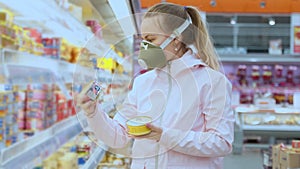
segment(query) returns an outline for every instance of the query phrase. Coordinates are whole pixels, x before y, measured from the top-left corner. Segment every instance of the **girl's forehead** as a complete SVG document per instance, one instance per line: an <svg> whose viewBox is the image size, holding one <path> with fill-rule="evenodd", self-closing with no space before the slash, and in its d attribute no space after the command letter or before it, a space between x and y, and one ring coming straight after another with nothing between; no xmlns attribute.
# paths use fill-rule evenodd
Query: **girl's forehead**
<svg viewBox="0 0 300 169"><path fill-rule="evenodd" d="M141 26L141 32L142 36L151 35L161 35L165 33L161 30L161 26L158 18L156 17L151 17L143 19Z"/></svg>

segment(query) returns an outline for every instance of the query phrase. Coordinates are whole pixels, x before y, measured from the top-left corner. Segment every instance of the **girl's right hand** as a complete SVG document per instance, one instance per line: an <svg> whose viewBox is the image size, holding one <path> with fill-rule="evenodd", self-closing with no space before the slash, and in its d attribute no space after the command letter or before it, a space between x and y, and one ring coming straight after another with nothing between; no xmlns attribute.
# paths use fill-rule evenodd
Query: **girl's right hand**
<svg viewBox="0 0 300 169"><path fill-rule="evenodd" d="M96 113L97 100L94 101L89 98L86 94L86 92L88 89L90 85L90 84L86 86L85 86L83 90L76 96L75 97L77 106L78 106L83 110L85 115L90 118L94 116Z"/></svg>

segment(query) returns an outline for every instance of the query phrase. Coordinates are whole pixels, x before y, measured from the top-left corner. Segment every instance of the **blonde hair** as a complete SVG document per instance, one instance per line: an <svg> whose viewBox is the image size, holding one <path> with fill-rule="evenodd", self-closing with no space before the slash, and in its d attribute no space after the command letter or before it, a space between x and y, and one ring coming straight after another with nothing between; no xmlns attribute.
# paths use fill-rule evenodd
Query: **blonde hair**
<svg viewBox="0 0 300 169"><path fill-rule="evenodd" d="M186 6L184 7L180 5L169 3L159 3L149 8L144 17L145 18L156 16L162 14L168 14L168 16L164 15L161 16L165 16L159 24L162 30L166 33L171 33L177 28L190 16L192 23L186 30L182 32L182 41L186 45L194 45L198 52L197 56L201 59L210 67L215 70L219 70L219 66L218 57L207 29L206 24L202 19L197 8L192 6ZM177 19L170 19L169 16L177 17ZM183 19L178 19L178 17L181 18Z"/></svg>

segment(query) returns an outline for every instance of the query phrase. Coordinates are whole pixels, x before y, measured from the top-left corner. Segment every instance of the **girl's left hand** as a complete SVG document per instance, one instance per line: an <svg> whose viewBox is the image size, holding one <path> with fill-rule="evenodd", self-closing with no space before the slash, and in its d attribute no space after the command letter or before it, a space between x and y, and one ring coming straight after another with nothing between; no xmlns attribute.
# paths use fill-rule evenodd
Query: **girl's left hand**
<svg viewBox="0 0 300 169"><path fill-rule="evenodd" d="M146 135L141 136L137 136L129 135L131 137L135 139L147 139L154 140L158 142L160 139L163 131L162 128L152 125L154 124L149 123L145 125L150 129L151 129L151 133L150 133Z"/></svg>

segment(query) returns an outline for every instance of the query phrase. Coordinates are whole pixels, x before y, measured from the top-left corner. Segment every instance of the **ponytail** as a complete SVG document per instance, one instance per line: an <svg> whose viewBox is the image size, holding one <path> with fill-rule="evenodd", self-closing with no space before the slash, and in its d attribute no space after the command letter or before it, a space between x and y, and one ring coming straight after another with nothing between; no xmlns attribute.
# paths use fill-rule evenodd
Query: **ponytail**
<svg viewBox="0 0 300 169"><path fill-rule="evenodd" d="M198 57L204 61L208 66L215 70L219 70L220 64L219 66L218 57L209 34L206 25L207 24L203 22L201 17L197 8L190 6L186 6L185 9L191 18L193 24L196 28L194 30L194 44L198 52Z"/></svg>

